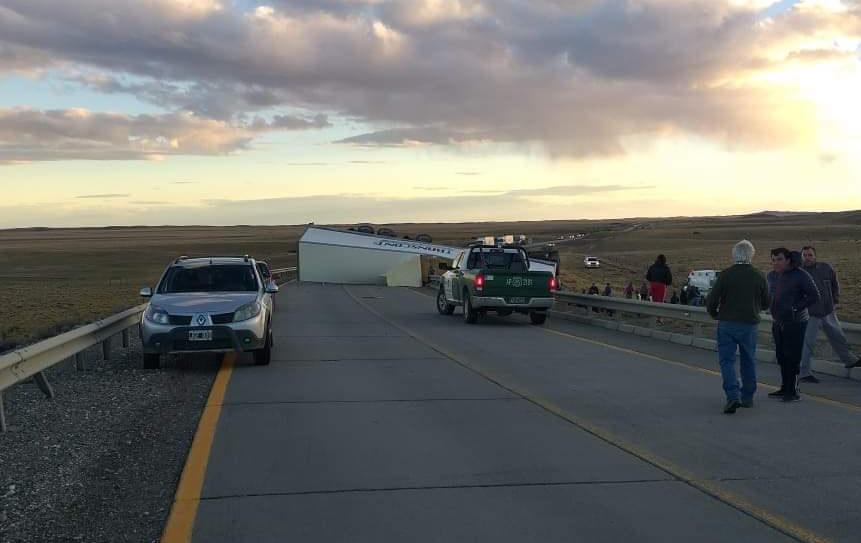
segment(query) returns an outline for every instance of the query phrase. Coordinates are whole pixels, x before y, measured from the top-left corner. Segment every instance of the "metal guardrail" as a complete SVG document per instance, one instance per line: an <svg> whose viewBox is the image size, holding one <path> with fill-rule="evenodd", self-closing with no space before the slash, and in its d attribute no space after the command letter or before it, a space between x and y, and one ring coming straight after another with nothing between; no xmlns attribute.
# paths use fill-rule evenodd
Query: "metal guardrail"
<svg viewBox="0 0 861 543"><path fill-rule="evenodd" d="M716 321L711 318L704 307L651 302L604 296L559 292L556 296L557 304L555 310L562 309L561 304L585 309L582 317L591 321L605 323L607 327L627 331L668 340L682 344L714 348L715 341L705 337L703 328L707 325L717 325ZM685 322L693 325L693 335L688 335L658 330L655 326L657 319L667 319ZM848 342L852 345L861 345L861 325L853 323L841 323ZM647 327L623 324L624 314L651 318ZM771 332L772 317L764 312L758 328L760 332ZM770 360L773 355L770 351L762 351L761 356ZM610 319L601 319L602 313ZM846 369L842 375L850 375Z"/></svg>
<svg viewBox="0 0 861 543"><path fill-rule="evenodd" d="M556 294L556 300L572 305L586 307L591 314L592 308L607 311L642 315L650 317L673 319L698 324L716 324L704 307L664 303L658 303L621 298L561 292ZM842 327L850 344L861 345L861 325L852 323L842 323ZM771 331L772 317L764 312L758 328L762 331Z"/></svg>
<svg viewBox="0 0 861 543"><path fill-rule="evenodd" d="M119 313L23 348L0 355L0 431L6 431L6 423L2 397L3 390L32 377L47 397L52 398L53 392L43 371L60 362L75 357L77 369L83 369L82 351L101 342L104 359L110 358L110 341L113 336L121 334L123 347L129 347L129 329L139 323L146 304L142 304Z"/></svg>

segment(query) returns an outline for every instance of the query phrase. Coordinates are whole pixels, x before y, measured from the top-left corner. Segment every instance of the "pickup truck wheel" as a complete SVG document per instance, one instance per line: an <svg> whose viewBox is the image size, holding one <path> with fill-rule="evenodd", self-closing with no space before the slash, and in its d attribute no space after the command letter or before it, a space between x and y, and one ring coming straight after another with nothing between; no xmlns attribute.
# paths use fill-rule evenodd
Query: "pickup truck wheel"
<svg viewBox="0 0 861 543"><path fill-rule="evenodd" d="M530 312L530 320L533 325L542 325L546 322L547 314L543 312Z"/></svg>
<svg viewBox="0 0 861 543"><path fill-rule="evenodd" d="M464 292L464 303L463 308L464 314L464 321L469 324L475 324L478 320L478 312L474 309L472 305L471 298L468 293L469 292Z"/></svg>
<svg viewBox="0 0 861 543"><path fill-rule="evenodd" d="M147 353L143 353L143 365L144 369L160 369L160 355L156 353L155 354Z"/></svg>
<svg viewBox="0 0 861 543"><path fill-rule="evenodd" d="M438 292L437 301L437 308L439 313L443 315L452 315L455 309L455 305L448 303L448 302L445 296L445 292L443 287L441 287Z"/></svg>
<svg viewBox="0 0 861 543"><path fill-rule="evenodd" d="M271 351L273 340L273 334L271 330L268 331L266 342L263 349L257 350L253 352L254 360L255 365L269 365L271 358Z"/></svg>

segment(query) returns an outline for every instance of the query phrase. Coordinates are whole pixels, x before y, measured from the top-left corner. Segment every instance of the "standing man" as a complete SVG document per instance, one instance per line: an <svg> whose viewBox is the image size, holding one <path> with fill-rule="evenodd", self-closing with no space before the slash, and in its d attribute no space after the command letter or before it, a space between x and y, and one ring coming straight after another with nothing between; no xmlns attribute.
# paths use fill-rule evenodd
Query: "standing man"
<svg viewBox="0 0 861 543"><path fill-rule="evenodd" d="M807 325L800 371L800 382L818 383L819 379L812 374L812 360L819 330L822 327L832 347L847 368L861 367L861 357L853 353L850 349L836 314L836 310L839 304L840 288L836 273L830 264L823 262L818 262L815 248L811 246L805 246L802 251L803 268L814 280L821 296L820 301L809 308L810 318Z"/></svg>
<svg viewBox="0 0 861 543"><path fill-rule="evenodd" d="M718 352L724 392L727 400L724 410L726 414L735 413L738 407L753 408L753 397L756 390L756 373L755 358L760 312L768 308L770 304L768 286L764 275L751 264L756 249L749 240L742 240L733 247L732 254L734 264L720 273L707 299L707 309L710 315L719 321L717 331ZM738 349L740 361L741 387L736 372L736 353Z"/></svg>
<svg viewBox="0 0 861 543"><path fill-rule="evenodd" d="M771 250L773 271L769 273L768 278L771 301L772 329L777 359L781 369L782 384L779 390L769 393L769 397L780 398L785 402L799 401L797 382L806 330L809 318L808 308L817 303L821 297L811 276L801 268L801 255L797 252L793 255L788 249L781 247Z"/></svg>
<svg viewBox="0 0 861 543"><path fill-rule="evenodd" d="M646 280L650 283L649 292L653 302L662 303L665 301L667 287L672 285L672 274L667 262L665 255L659 254L656 259L655 263L649 267L646 276Z"/></svg>

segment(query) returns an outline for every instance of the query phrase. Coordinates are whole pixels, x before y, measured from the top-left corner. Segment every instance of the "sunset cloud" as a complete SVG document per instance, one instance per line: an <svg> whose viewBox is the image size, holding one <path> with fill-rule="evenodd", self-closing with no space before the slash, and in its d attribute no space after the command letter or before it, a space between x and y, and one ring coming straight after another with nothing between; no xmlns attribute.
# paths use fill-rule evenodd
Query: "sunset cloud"
<svg viewBox="0 0 861 543"><path fill-rule="evenodd" d="M326 128L333 125L325 115L271 117L280 109L319 112L364 124L339 142L364 146L406 147L420 145L455 147L471 141L542 146L551 156L585 157L627 154L632 143L670 137L696 137L733 149L770 149L816 146L817 108L790 83L770 76L786 66L828 62L856 65L861 33L861 5L855 0L806 0L764 17L769 2L698 0L634 0L615 2L420 0L381 2L371 0L277 1L261 4L207 0L80 0L71 3L6 0L0 8L0 71L60 69L66 78L100 93L130 95L166 110L162 116L118 119L104 113L90 122L42 111L42 125L64 125L67 133L90 129L101 136L92 141L55 133L56 152L30 134L24 143L4 140L0 160L38 160L41 155L56 158L138 158L153 154L221 154L244 148L262 131ZM35 114L6 112L0 123Z"/></svg>

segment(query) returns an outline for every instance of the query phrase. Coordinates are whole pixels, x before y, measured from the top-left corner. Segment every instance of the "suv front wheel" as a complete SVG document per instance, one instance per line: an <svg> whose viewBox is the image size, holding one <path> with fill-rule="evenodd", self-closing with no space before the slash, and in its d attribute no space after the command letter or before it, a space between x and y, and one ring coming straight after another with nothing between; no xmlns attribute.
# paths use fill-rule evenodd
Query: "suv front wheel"
<svg viewBox="0 0 861 543"><path fill-rule="evenodd" d="M155 354L147 353L143 353L143 365L144 369L160 369L160 355L156 353Z"/></svg>
<svg viewBox="0 0 861 543"><path fill-rule="evenodd" d="M271 351L273 343L273 333L270 328L267 333L267 337L263 349L257 350L253 352L254 360L255 365L269 365L271 358Z"/></svg>

